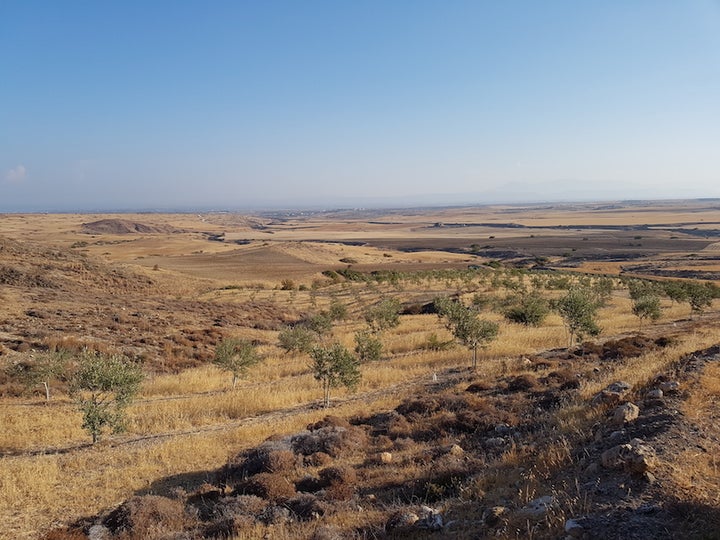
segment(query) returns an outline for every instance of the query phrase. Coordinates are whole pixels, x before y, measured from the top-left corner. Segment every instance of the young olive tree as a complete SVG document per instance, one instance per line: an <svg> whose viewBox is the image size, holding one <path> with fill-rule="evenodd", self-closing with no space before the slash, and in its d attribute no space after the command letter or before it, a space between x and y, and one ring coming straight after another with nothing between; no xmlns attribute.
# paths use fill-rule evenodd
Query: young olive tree
<svg viewBox="0 0 720 540"><path fill-rule="evenodd" d="M521 295L515 298L511 305L504 311L505 318L513 322L529 326L540 327L550 311L548 301L534 291L532 293Z"/></svg>
<svg viewBox="0 0 720 540"><path fill-rule="evenodd" d="M217 366L221 369L232 373L232 388L235 389L238 379L251 367L259 363L261 358L253 344L248 340L233 338L226 338L217 345L213 362Z"/></svg>
<svg viewBox="0 0 720 540"><path fill-rule="evenodd" d="M379 360L381 358L383 346L381 340L373 333L368 329L356 331L354 336L355 344L355 348L354 350L357 355L360 362L363 363Z"/></svg>
<svg viewBox="0 0 720 540"><path fill-rule="evenodd" d="M309 353L317 340L317 334L305 326L301 325L288 326L279 332L278 337L278 345L287 352Z"/></svg>
<svg viewBox="0 0 720 540"><path fill-rule="evenodd" d="M654 321L658 320L661 316L661 304L659 296L652 294L647 294L633 299L633 303L632 310L633 314L639 318L639 329L642 330L642 325L644 320L647 319Z"/></svg>
<svg viewBox="0 0 720 540"><path fill-rule="evenodd" d="M555 307L562 319L569 335L569 346L572 346L576 337L579 341L586 335L597 336L601 330L595 319L599 306L595 299L591 291L583 287L571 287L563 297L556 301Z"/></svg>
<svg viewBox="0 0 720 540"><path fill-rule="evenodd" d="M367 324L367 328L356 332L354 337L355 341L355 352L362 363L381 359L383 347L381 336L384 332L399 325L400 320L399 315L402 307L399 301L393 298L387 298L370 307L364 312L364 317Z"/></svg>
<svg viewBox="0 0 720 540"><path fill-rule="evenodd" d="M477 366L477 347L484 347L497 338L499 327L497 323L479 318L477 312L458 301L447 298L438 298L435 303L439 316L444 319L447 328L459 342L472 351L472 366L475 370Z"/></svg>
<svg viewBox="0 0 720 540"><path fill-rule="evenodd" d="M366 321L371 332L378 334L398 326L400 321L399 316L402 307L399 301L394 298L387 298L382 300L378 303L368 308L364 315Z"/></svg>
<svg viewBox="0 0 720 540"><path fill-rule="evenodd" d="M693 314L698 313L702 313L704 310L712 305L712 301L714 297L713 289L707 285L697 282L689 282L684 284L686 293L686 300L689 304Z"/></svg>
<svg viewBox="0 0 720 540"><path fill-rule="evenodd" d="M125 410L137 393L143 378L141 367L121 355L106 355L94 353L85 353L80 357L78 367L71 381L71 391L83 415L83 427L91 435L93 444L97 442L107 427L114 433L124 432L126 420Z"/></svg>
<svg viewBox="0 0 720 540"><path fill-rule="evenodd" d="M310 353L312 361L311 368L315 379L320 382L323 390L323 403L326 408L330 406L330 390L341 385L352 390L356 388L361 378L358 359L342 345L336 343L326 347L314 347Z"/></svg>

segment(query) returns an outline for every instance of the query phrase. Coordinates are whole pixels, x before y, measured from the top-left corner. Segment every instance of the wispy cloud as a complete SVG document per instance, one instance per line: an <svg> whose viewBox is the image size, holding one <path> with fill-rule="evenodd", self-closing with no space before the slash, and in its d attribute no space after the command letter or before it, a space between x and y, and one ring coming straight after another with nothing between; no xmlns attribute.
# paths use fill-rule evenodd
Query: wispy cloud
<svg viewBox="0 0 720 540"><path fill-rule="evenodd" d="M7 171L5 175L5 180L12 183L18 183L24 181L27 176L27 168L21 164Z"/></svg>

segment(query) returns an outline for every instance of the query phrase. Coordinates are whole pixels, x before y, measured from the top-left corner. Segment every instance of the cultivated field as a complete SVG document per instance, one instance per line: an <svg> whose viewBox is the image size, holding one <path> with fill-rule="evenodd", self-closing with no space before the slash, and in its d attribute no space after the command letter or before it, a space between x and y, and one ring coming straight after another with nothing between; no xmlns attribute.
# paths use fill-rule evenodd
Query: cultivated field
<svg viewBox="0 0 720 540"><path fill-rule="evenodd" d="M716 460L720 438L717 378L720 264L720 201L559 205L255 214L1 215L0 224L0 538L179 538L396 538L561 537L569 519L590 538L712 538L720 528L720 481ZM145 376L127 414L124 433L105 434L93 445L71 389L74 373L86 352L125 355ZM308 329L321 348L337 342L353 353L358 333L370 332L368 314L384 300L398 301L399 323L373 333L383 352L362 362L356 388L333 387L329 409L322 406L323 393L308 353L281 346L282 334L292 328ZM470 367L472 352L433 301L447 296L470 308L471 316L497 325L497 338L480 343L476 370ZM230 374L213 364L218 345L229 337L247 340L262 358L233 388ZM559 306L571 290L590 294L599 331L581 330L584 340L574 339ZM510 314L531 297L546 310L541 320L525 324ZM63 373L36 375L44 360L60 352L68 358ZM658 298L659 318L638 316L638 298ZM613 420L617 405L630 402L639 405L638 419ZM605 453L624 443L635 462L610 462ZM650 449L641 457L631 443L637 438ZM602 391L619 380L628 384L622 392Z"/></svg>

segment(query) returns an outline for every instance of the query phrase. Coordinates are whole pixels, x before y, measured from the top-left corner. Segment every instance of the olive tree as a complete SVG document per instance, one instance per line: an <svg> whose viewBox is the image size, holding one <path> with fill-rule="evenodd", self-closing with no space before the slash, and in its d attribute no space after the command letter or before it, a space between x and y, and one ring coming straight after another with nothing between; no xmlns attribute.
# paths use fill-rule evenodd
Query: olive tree
<svg viewBox="0 0 720 540"><path fill-rule="evenodd" d="M122 355L109 355L94 353L85 353L80 357L77 369L71 381L71 393L75 398L83 417L82 427L91 435L93 444L97 442L107 427L115 434L124 431L126 423L125 410L138 392L143 376L140 366L130 361Z"/></svg>
<svg viewBox="0 0 720 540"><path fill-rule="evenodd" d="M586 335L597 336L601 330L596 321L596 316L599 306L592 292L584 287L571 287L563 297L556 301L555 308L561 317L569 335L569 346L572 346L576 337L579 341Z"/></svg>
<svg viewBox="0 0 720 540"><path fill-rule="evenodd" d="M549 312L548 302L537 293L533 293L517 296L509 307L504 312L505 318L513 322L529 326L540 326L545 319Z"/></svg>
<svg viewBox="0 0 720 540"><path fill-rule="evenodd" d="M220 342L216 348L213 363L221 369L232 373L232 388L235 389L238 380L248 369L261 361L261 358L253 344L247 340L235 338L227 338Z"/></svg>
<svg viewBox="0 0 720 540"><path fill-rule="evenodd" d="M633 314L639 318L640 329L642 329L642 324L645 319L656 321L661 317L661 306L660 297L654 294L647 294L633 299L633 303L632 310Z"/></svg>
<svg viewBox="0 0 720 540"><path fill-rule="evenodd" d="M301 325L288 326L279 332L278 337L278 345L287 352L309 353L313 346L317 340L317 334L305 326Z"/></svg>
<svg viewBox="0 0 720 540"><path fill-rule="evenodd" d="M318 346L313 348L310 354L312 361L311 367L314 378L320 382L323 390L323 403L326 408L330 406L330 390L341 385L351 390L356 388L361 378L358 359L341 344L336 343L326 347Z"/></svg>
<svg viewBox="0 0 720 540"><path fill-rule="evenodd" d="M355 348L354 350L357 355L360 362L363 363L379 360L381 358L383 346L380 339L368 329L356 331L354 336L355 344Z"/></svg>
<svg viewBox="0 0 720 540"><path fill-rule="evenodd" d="M497 323L479 318L477 312L458 301L447 298L436 299L435 305L439 316L445 320L445 324L457 341L472 351L472 366L474 370L477 366L477 347L485 347L489 343L497 338L499 327Z"/></svg>
<svg viewBox="0 0 720 540"><path fill-rule="evenodd" d="M402 307L399 301L394 298L387 298L382 300L378 303L368 308L365 312L364 317L370 329L373 333L377 334L398 326L400 321L399 316Z"/></svg>

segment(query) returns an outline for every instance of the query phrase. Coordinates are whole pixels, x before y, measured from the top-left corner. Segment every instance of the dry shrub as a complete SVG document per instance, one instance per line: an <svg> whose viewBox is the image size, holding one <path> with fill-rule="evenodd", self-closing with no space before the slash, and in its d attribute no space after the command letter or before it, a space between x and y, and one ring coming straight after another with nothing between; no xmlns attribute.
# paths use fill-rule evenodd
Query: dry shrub
<svg viewBox="0 0 720 540"><path fill-rule="evenodd" d="M282 502L296 495L294 484L287 479L284 475L273 473L259 473L251 477L238 483L235 489L234 493L241 495L254 495L273 502Z"/></svg>
<svg viewBox="0 0 720 540"><path fill-rule="evenodd" d="M259 447L245 451L229 461L227 465L221 470L220 475L224 482L234 479L245 478L260 473L277 473L294 469L297 463L296 455L290 450L289 439L283 439L266 441Z"/></svg>
<svg viewBox="0 0 720 540"><path fill-rule="evenodd" d="M309 493L314 493L318 491L324 487L320 479L312 475L308 475L296 482L295 487L298 492Z"/></svg>
<svg viewBox="0 0 720 540"><path fill-rule="evenodd" d="M324 452L316 452L304 458L304 463L308 466L315 467L319 467L329 465L334 460L331 456Z"/></svg>
<svg viewBox="0 0 720 540"><path fill-rule="evenodd" d="M307 456L320 452L325 453L335 458L357 451L365 451L368 444L368 437L363 429L348 425L348 427L323 427L317 430L300 433L292 437L291 441L293 449L296 453Z"/></svg>
<svg viewBox="0 0 720 540"><path fill-rule="evenodd" d="M605 343L602 348L602 360L614 360L635 357L657 347L653 341L643 336L633 336L616 340L612 340Z"/></svg>
<svg viewBox="0 0 720 540"><path fill-rule="evenodd" d="M489 390L493 387L487 383L483 381L479 381L471 384L465 389L466 392L473 393L481 393Z"/></svg>
<svg viewBox="0 0 720 540"><path fill-rule="evenodd" d="M187 513L184 505L181 501L160 496L151 495L132 497L114 510L103 520L103 524L115 534L128 538L153 538L163 534L181 532L194 524L192 519Z"/></svg>
<svg viewBox="0 0 720 540"><path fill-rule="evenodd" d="M342 501L350 499L355 491L355 485L357 481L357 476L354 469L346 466L327 467L319 472L320 480L325 489L327 499L337 501Z"/></svg>
<svg viewBox="0 0 720 540"><path fill-rule="evenodd" d="M227 497L220 500L214 509L213 520L205 527L202 538L231 538L238 534L242 529L252 525L255 521L257 516L261 515L268 506L268 501L253 495L247 495L235 497Z"/></svg>
<svg viewBox="0 0 720 540"><path fill-rule="evenodd" d="M508 379L506 385L506 391L511 392L528 391L536 389L539 385L539 381L535 376L528 374L522 374Z"/></svg>
<svg viewBox="0 0 720 540"><path fill-rule="evenodd" d="M422 398L407 400L396 408L396 411L411 420L416 418L430 415L440 409L440 401L434 396L427 396Z"/></svg>
<svg viewBox="0 0 720 540"><path fill-rule="evenodd" d="M260 514L268 506L268 502L264 499L253 495L242 495L238 496L221 498L216 508L216 513L227 518L234 518L240 516L255 516Z"/></svg>
<svg viewBox="0 0 720 540"><path fill-rule="evenodd" d="M540 379L547 384L554 383L562 390L571 389L576 389L580 387L580 381L574 372L568 369L563 369L549 373L544 379Z"/></svg>
<svg viewBox="0 0 720 540"><path fill-rule="evenodd" d="M328 504L321 501L313 495L307 494L301 494L288 500L285 505L300 521L307 521L315 519L326 514L329 510Z"/></svg>

